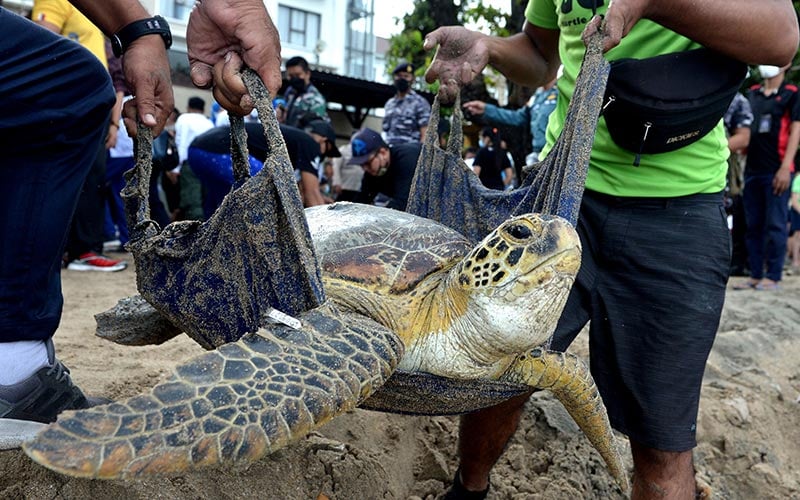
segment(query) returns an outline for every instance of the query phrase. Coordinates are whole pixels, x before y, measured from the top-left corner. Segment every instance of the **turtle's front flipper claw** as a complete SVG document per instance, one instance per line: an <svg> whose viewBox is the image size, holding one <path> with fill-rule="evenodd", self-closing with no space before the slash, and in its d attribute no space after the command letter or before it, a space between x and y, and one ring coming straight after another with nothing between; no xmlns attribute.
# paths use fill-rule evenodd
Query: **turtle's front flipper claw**
<svg viewBox="0 0 800 500"><path fill-rule="evenodd" d="M615 438L610 425L605 407L589 371L583 362L573 354L543 350L537 348L524 355L519 356L516 361L500 379L505 381L518 384L526 384L534 388L550 390L563 405L603 458L613 476L623 492L628 492L629 484Z"/></svg>

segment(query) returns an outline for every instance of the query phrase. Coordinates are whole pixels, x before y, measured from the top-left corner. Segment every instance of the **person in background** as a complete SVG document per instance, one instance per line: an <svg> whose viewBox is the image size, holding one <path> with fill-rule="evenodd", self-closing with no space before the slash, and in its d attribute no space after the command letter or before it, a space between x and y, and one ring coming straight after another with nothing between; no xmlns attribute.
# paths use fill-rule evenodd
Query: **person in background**
<svg viewBox="0 0 800 500"><path fill-rule="evenodd" d="M333 158L333 172L332 185L334 197L336 201L354 201L360 191L364 173L363 168L359 165L352 165L349 162L352 157L352 152L350 143L340 147L341 157ZM353 136L359 131L357 130L353 132Z"/></svg>
<svg viewBox="0 0 800 500"><path fill-rule="evenodd" d="M167 119L164 129L153 141L153 165L151 177L150 196L151 218L157 222L163 228L171 222L178 219L180 214L180 194L177 176L170 174L172 170L179 166L179 155L175 140L175 123L180 114L177 108L173 108ZM164 203L160 199L163 191Z"/></svg>
<svg viewBox="0 0 800 500"><path fill-rule="evenodd" d="M285 92L286 107L285 111L277 107L280 111L277 115L278 119L284 118L281 123L298 128L302 128L310 122L317 119L330 120L327 113L327 102L320 92L311 82L311 71L307 60L300 56L296 56L289 59L286 63L286 75L289 80L289 89Z"/></svg>
<svg viewBox="0 0 800 500"><path fill-rule="evenodd" d="M324 158L334 158L340 154L335 143L335 134L330 124L321 119L310 123L306 130L280 125L281 131L300 191L304 206L314 206L327 203L320 192L320 182L324 168ZM219 206L224 198L232 190L234 182L230 142L230 125L223 125L211 129L195 139L189 149L189 161L202 189L196 190L195 195L201 197L193 202L202 206L205 218L209 218ZM249 155L249 166L251 176L260 172L270 152L264 136L264 126L255 121L246 121L247 143Z"/></svg>
<svg viewBox="0 0 800 500"><path fill-rule="evenodd" d="M546 143L546 131L549 117L556 106L558 95L556 84L557 77L538 88L525 107L514 110L510 110L477 100L467 102L463 106L464 110L469 114L482 117L484 123L491 126L505 125L523 128L527 126L531 137L531 151L526 157L526 166L531 167L539 161L539 156Z"/></svg>
<svg viewBox="0 0 800 500"><path fill-rule="evenodd" d="M750 140L753 117L749 101L742 94L737 93L729 106L723 119L728 139L728 147L730 154L728 161L728 171L726 191L726 209L732 221L731 228L732 251L730 276L749 276L749 267L747 261L747 253L745 240L746 224L742 196L742 192L744 184L744 168L746 156L746 150Z"/></svg>
<svg viewBox="0 0 800 500"><path fill-rule="evenodd" d="M382 127L386 143L391 146L411 142L420 142L424 139L431 112L431 107L427 100L415 92L412 87L414 80L414 66L405 62L397 65L393 71L394 85L396 92L394 96L387 101L384 107L385 111Z"/></svg>
<svg viewBox="0 0 800 500"><path fill-rule="evenodd" d="M794 160L800 138L800 101L797 87L784 81L786 67L763 65L758 68L764 83L749 88L748 97L754 118L752 125L744 176L743 204L746 221L746 242L751 278L734 286L735 289L775 290L779 287L787 248L788 230L787 226L791 176L794 169Z"/></svg>
<svg viewBox="0 0 800 500"><path fill-rule="evenodd" d="M358 132L351 140L352 157L348 163L354 165L359 165L365 170L360 191L354 201L361 203L372 204L376 201L377 195L388 197L387 207L402 211L406 208L417 163L421 150L421 143L415 142L405 143L390 147L378 133L366 127Z"/></svg>
<svg viewBox="0 0 800 500"><path fill-rule="evenodd" d="M675 151L641 156L640 167L631 167L632 153L615 144L602 118L596 129L577 227L583 250L580 269L554 334L551 349L564 351L589 322L591 372L606 406L612 427L628 435L633 461L632 499L692 500L698 492L693 465L698 407L704 370L719 324L729 271L730 241L722 199L726 178L728 150L722 122L711 132ZM439 81L443 103L453 102L457 93L489 64L518 84L536 88L553 79L560 64L564 66L563 78L558 78L559 98L549 120L543 156L548 154L562 130L585 51L585 39L598 35L608 59L630 58L643 59L667 53L681 53L703 46L750 64L788 64L796 54L800 37L793 4L787 0L759 2L759 16L752 15L752 2L741 0L675 0L668 2L649 0L615 0L611 2L528 0L522 32L508 37L490 36L458 27L441 27L427 35L423 45L427 51L439 47L426 75L428 82ZM462 417L459 435L460 465L445 499L487 497L490 472L517 427L528 395ZM693 75L685 75L688 89Z"/></svg>
<svg viewBox="0 0 800 500"><path fill-rule="evenodd" d="M479 149L473 146L468 146L470 147L465 148L463 152L462 156L463 162L475 172L474 165L474 161L476 156Z"/></svg>
<svg viewBox="0 0 800 500"><path fill-rule="evenodd" d="M109 73L118 99L111 117L117 119L117 125L110 124L106 143L107 153L105 179L106 186L104 190L105 206L103 252L124 252L124 245L130 240L121 192L125 184L124 173L133 168L135 164L132 138L128 134L121 116L122 105L126 99L132 98L124 77L121 58L114 55L110 42L106 39L105 48Z"/></svg>
<svg viewBox="0 0 800 500"><path fill-rule="evenodd" d="M497 130L491 127L486 127L481 130L479 141L480 148L477 153L472 163L473 170L478 176L485 187L497 190L505 190L511 183L514 177L512 166L505 150L501 148L501 141Z"/></svg>
<svg viewBox="0 0 800 500"><path fill-rule="evenodd" d="M791 185L790 204L789 231L789 238L787 252L787 256L790 260L790 266L788 273L795 275L800 274L800 174L795 174Z"/></svg>
<svg viewBox="0 0 800 500"><path fill-rule="evenodd" d="M169 181L179 186L179 218L189 220L204 220L205 216L200 201L202 199L201 186L191 167L188 157L188 150L195 138L214 127L210 119L205 116L205 102L202 98L195 96L188 99L187 111L179 116L175 123L175 142L178 149L179 159L179 165L168 173Z"/></svg>
<svg viewBox="0 0 800 500"><path fill-rule="evenodd" d="M92 168L86 177L72 221L66 247L66 266L68 270L112 272L124 270L127 266L127 261L110 258L102 254L104 239L106 169L107 149L115 144L121 109L121 99L119 95L115 106L110 110L103 138L99 143ZM32 13L34 21L40 26L80 44L98 58L103 66L108 70L105 42L102 31L66 0L35 0Z"/></svg>

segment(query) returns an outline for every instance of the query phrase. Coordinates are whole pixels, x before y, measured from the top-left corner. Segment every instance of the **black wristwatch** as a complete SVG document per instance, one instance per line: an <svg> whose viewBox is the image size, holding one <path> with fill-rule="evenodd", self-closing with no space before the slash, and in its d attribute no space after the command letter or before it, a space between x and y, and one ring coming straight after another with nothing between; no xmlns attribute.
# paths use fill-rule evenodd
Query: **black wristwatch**
<svg viewBox="0 0 800 500"><path fill-rule="evenodd" d="M168 24L164 18L159 15L154 17L135 21L127 25L112 36L110 40L112 45L114 55L120 57L128 48L133 41L145 35L156 34L160 35L164 41L166 48L169 49L172 44L172 35Z"/></svg>

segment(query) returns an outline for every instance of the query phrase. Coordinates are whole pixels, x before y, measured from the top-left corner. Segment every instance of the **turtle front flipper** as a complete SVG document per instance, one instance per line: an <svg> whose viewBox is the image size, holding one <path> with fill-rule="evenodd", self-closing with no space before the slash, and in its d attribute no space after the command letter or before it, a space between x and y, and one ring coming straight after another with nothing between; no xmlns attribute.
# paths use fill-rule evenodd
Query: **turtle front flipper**
<svg viewBox="0 0 800 500"><path fill-rule="evenodd" d="M403 352L403 345L393 332L362 316L341 313L326 304L301 316L302 329L273 325L193 359L178 367L169 381L157 385L149 393L108 405L64 413L23 448L36 463L71 476L110 479L181 473L213 465L252 462L306 435L340 413L353 409L382 385L395 369Z"/></svg>
<svg viewBox="0 0 800 500"><path fill-rule="evenodd" d="M537 348L524 355L520 355L499 380L519 384L526 384L533 388L550 390L562 404L606 462L610 472L624 493L628 491L629 484L603 402L589 371L584 363L573 354L551 351L546 351Z"/></svg>

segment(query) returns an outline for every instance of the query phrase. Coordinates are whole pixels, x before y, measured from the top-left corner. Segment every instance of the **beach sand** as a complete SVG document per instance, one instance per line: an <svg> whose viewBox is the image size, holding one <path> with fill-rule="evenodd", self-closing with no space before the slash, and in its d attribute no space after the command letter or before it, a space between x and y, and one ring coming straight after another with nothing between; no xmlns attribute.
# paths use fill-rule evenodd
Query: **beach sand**
<svg viewBox="0 0 800 500"><path fill-rule="evenodd" d="M105 481L68 478L35 465L19 450L0 452L0 498L63 499L237 498L284 499L435 499L447 489L456 467L458 417L412 417L357 410L343 415L298 443L248 466L137 481ZM707 366L698 422L698 445L694 455L698 475L713 487L715 499L800 498L800 302L800 277L787 277L780 291L729 291L717 339ZM118 273L63 272L64 315L55 339L59 358L71 369L75 381L88 393L114 398L131 396L163 379L177 363L204 351L184 335L159 346L125 347L94 337L94 315L113 306L118 299L135 293L135 276L132 268ZM608 473L603 462L560 405L545 391L530 400L519 430L493 472L490 499L624 498ZM585 332L570 349L583 356L588 351ZM626 464L631 467L627 441L621 436Z"/></svg>

